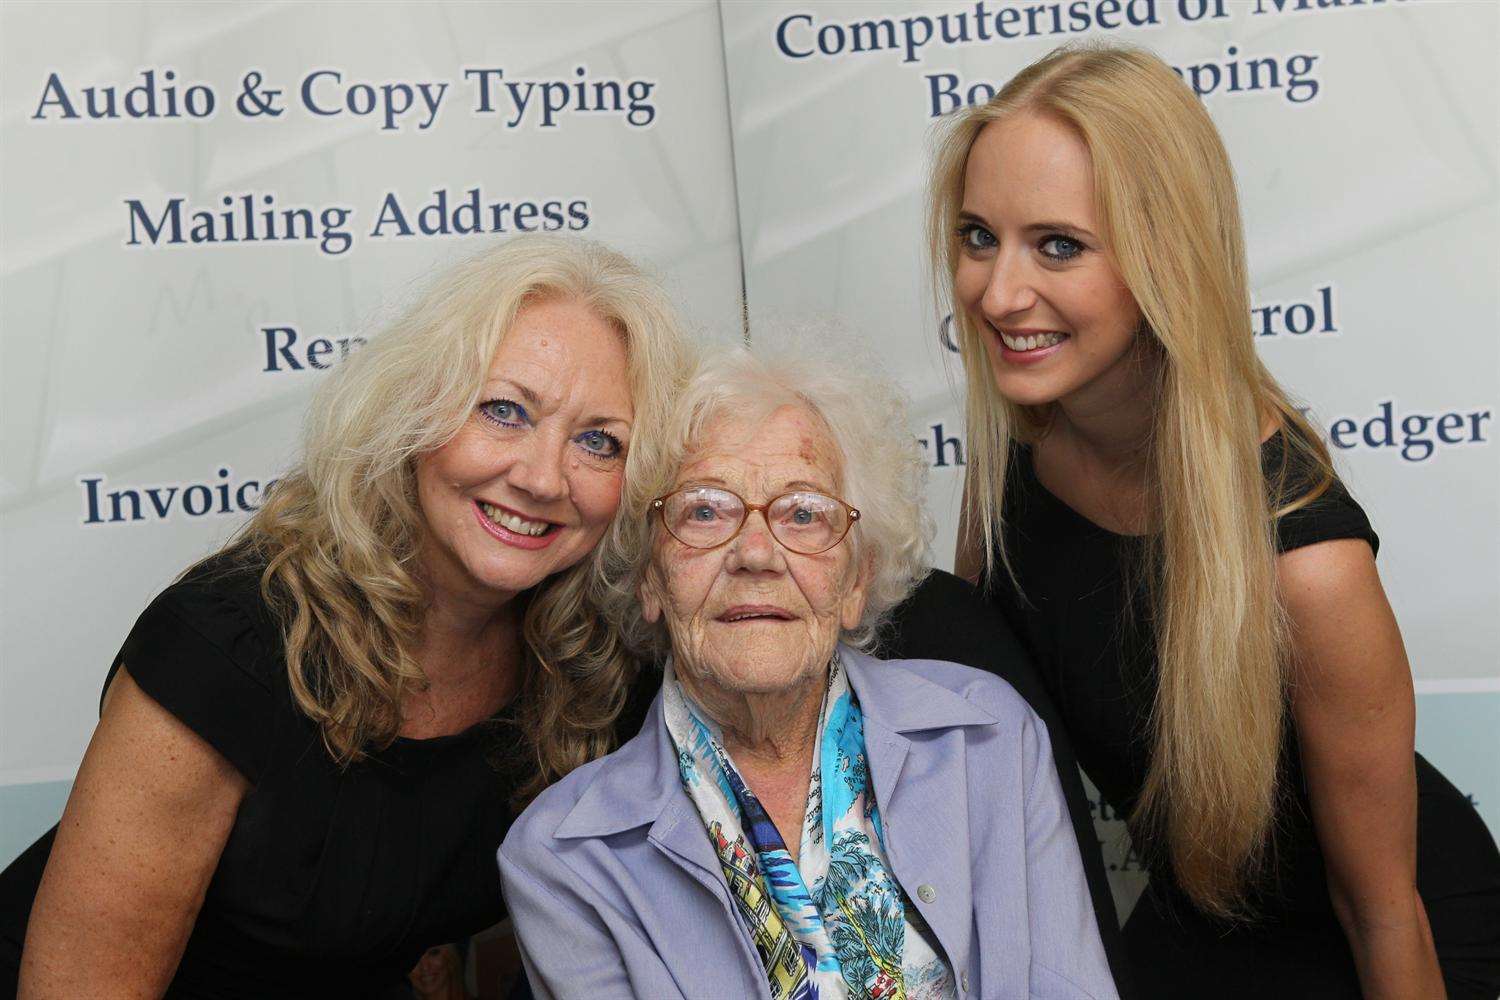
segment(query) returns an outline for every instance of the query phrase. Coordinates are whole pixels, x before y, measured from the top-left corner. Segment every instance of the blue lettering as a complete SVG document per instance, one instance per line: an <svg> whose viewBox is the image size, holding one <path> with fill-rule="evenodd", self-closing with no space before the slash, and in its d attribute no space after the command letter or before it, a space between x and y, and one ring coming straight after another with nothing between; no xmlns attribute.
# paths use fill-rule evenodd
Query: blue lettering
<svg viewBox="0 0 1500 1000"><path fill-rule="evenodd" d="M958 437L950 436L945 436L943 423L937 423L930 426L933 437L934 450L936 454L934 465L938 467L947 467L951 464L961 466L965 464L962 445ZM953 459L951 463L947 460L950 446Z"/></svg>
<svg viewBox="0 0 1500 1000"><path fill-rule="evenodd" d="M1334 287L1330 284L1316 288L1317 297L1315 301L1285 304L1279 303L1255 307L1251 311L1253 334L1257 337L1271 337L1286 333L1299 336L1312 332L1323 334L1336 334L1340 332L1335 318Z"/></svg>
<svg viewBox="0 0 1500 1000"><path fill-rule="evenodd" d="M998 91L995 85L983 81L972 83L961 95L959 89L963 83L957 74L949 73L927 74L929 94L929 117L939 117L963 106L973 106L986 103L992 99Z"/></svg>
<svg viewBox="0 0 1500 1000"><path fill-rule="evenodd" d="M495 109L492 102L490 84L492 76L496 82L503 80L503 70L498 68L492 69L463 69L463 75L465 79L476 78L479 82L479 101L475 113L493 113Z"/></svg>
<svg viewBox="0 0 1500 1000"><path fill-rule="evenodd" d="M1462 442L1462 429L1464 421L1462 414L1450 412L1443 415L1437 420L1436 433L1441 442L1447 444L1458 444ZM1449 432L1455 430L1461 432L1455 437L1450 437Z"/></svg>
<svg viewBox="0 0 1500 1000"><path fill-rule="evenodd" d="M141 201L137 199L127 199L125 203L129 209L130 238L126 241L128 246L136 246L140 244L136 226L138 220L145 230L149 242L154 245L160 241L163 230L170 224L169 244L177 244L182 242L181 216L182 197L169 199L159 221L154 226Z"/></svg>
<svg viewBox="0 0 1500 1000"><path fill-rule="evenodd" d="M86 503L86 514L84 524L92 524L103 523L99 513L99 484L103 482L102 476L93 478L81 478L80 483L84 486Z"/></svg>
<svg viewBox="0 0 1500 1000"><path fill-rule="evenodd" d="M63 86L57 73L53 72L49 75L36 111L31 117L35 120L42 120L46 118L45 110L49 105L54 105L61 109L61 117L75 119L79 117Z"/></svg>
<svg viewBox="0 0 1500 1000"><path fill-rule="evenodd" d="M816 36L818 51L825 55L836 55L842 52L846 44L845 32L841 26L834 24L828 24L819 29Z"/></svg>
<svg viewBox="0 0 1500 1000"><path fill-rule="evenodd" d="M195 484L186 488L182 494L182 508L190 516L204 516L212 506L212 494L208 487L201 484ZM202 502L197 511L193 509L194 505L192 501L194 496L202 496Z"/></svg>
<svg viewBox="0 0 1500 1000"><path fill-rule="evenodd" d="M920 50L931 40L933 32L933 23L928 17L918 17L904 18L901 22L904 28L903 37L904 58L903 63L914 63L920 61ZM914 29L919 25L923 28L920 38Z"/></svg>
<svg viewBox="0 0 1500 1000"><path fill-rule="evenodd" d="M395 192L386 194L382 202L382 206L373 229L370 233L371 238L377 238L383 235L382 230L387 224L396 226L400 236L411 236L413 231L406 220Z"/></svg>
<svg viewBox="0 0 1500 1000"><path fill-rule="evenodd" d="M319 338L309 343L307 351L307 361L315 369L325 370L332 367L320 360L333 352L333 343L325 338Z"/></svg>
<svg viewBox="0 0 1500 1000"><path fill-rule="evenodd" d="M587 200L580 199L568 203L568 216L570 221L567 228L572 231L582 230L588 228L591 222Z"/></svg>
<svg viewBox="0 0 1500 1000"><path fill-rule="evenodd" d="M275 372L283 370L277 360L278 353L284 359L288 370L303 370L303 366L289 348L297 342L297 333L293 327L262 327L261 331L265 338L266 364L263 372ZM285 340L281 345L276 344L276 338L284 334Z"/></svg>
<svg viewBox="0 0 1500 1000"><path fill-rule="evenodd" d="M1403 436L1400 454L1404 460L1415 462L1423 461L1431 455L1435 448L1434 444L1424 436L1432 418L1425 415L1413 414L1404 418L1401 423Z"/></svg>
<svg viewBox="0 0 1500 1000"><path fill-rule="evenodd" d="M84 525L132 523L147 521L163 522L171 519L174 510L195 518L212 514L225 515L254 512L259 506L254 495L260 488L259 481L252 479L235 484L231 481L232 471L227 465L217 467L217 482L207 483L149 485L104 491L100 488L106 479L101 475L80 477L79 482L84 490ZM265 490L271 487L273 480L266 483Z"/></svg>
<svg viewBox="0 0 1500 1000"><path fill-rule="evenodd" d="M1487 443L1481 426L1493 417L1491 410L1453 411L1437 414L1415 412L1398 415L1396 401L1390 400L1377 402L1375 414L1363 423L1347 417L1334 420L1329 429L1330 441L1335 448L1347 450L1363 445L1373 449L1393 449L1403 461L1416 463L1425 461L1435 454L1439 445L1450 446ZM1466 421L1470 427L1466 435L1465 428Z"/></svg>
<svg viewBox="0 0 1500 1000"><path fill-rule="evenodd" d="M247 480L239 486L235 494L235 500L240 511L251 512L259 508L259 504L247 502L246 497L246 492L251 489L259 489L259 483L254 480Z"/></svg>
<svg viewBox="0 0 1500 1000"><path fill-rule="evenodd" d="M165 519L168 515L172 500L180 488L176 486L170 486L165 488L151 487L145 488L145 492L159 519Z"/></svg>
<svg viewBox="0 0 1500 1000"><path fill-rule="evenodd" d="M787 31L793 22L804 22L810 26L813 22L812 16L805 13L791 14L783 19L777 27L776 36L777 45L782 54L789 58L798 59L807 58L813 55L813 49L808 49L804 51L793 51L787 39Z"/></svg>
<svg viewBox="0 0 1500 1000"><path fill-rule="evenodd" d="M936 73L925 76L929 86L930 117L938 117L958 109L961 103L957 90L960 78L954 73ZM949 102L944 106L945 101Z"/></svg>
<svg viewBox="0 0 1500 1000"><path fill-rule="evenodd" d="M335 84L341 82L342 76L340 72L333 70L317 70L308 74L304 79L301 86L301 96L303 105L313 114L321 116L336 116L342 113L341 109L326 110L318 104L314 97L313 90L316 81L321 77L328 76L332 77Z"/></svg>
<svg viewBox="0 0 1500 1000"><path fill-rule="evenodd" d="M1366 423L1362 435L1364 442L1371 447L1389 447L1395 445L1392 418L1393 404L1390 400L1378 404L1378 415ZM1383 428L1383 436L1379 441L1374 437L1377 427Z"/></svg>
<svg viewBox="0 0 1500 1000"><path fill-rule="evenodd" d="M1297 303L1287 307L1285 314L1285 320L1288 331L1295 336L1305 334L1313 329L1315 317L1312 307L1304 303Z"/></svg>
<svg viewBox="0 0 1500 1000"><path fill-rule="evenodd" d="M112 523L127 520L122 511L123 501L128 500L131 510L131 514L128 520L137 521L145 519L141 511L140 496L136 491L129 489L114 491L106 494L111 504L111 515L109 519Z"/></svg>

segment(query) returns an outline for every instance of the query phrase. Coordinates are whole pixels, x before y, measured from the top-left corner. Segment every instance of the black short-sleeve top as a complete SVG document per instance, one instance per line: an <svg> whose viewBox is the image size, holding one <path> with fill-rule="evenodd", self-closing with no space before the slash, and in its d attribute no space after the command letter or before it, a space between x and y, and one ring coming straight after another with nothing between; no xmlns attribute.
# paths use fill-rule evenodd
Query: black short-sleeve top
<svg viewBox="0 0 1500 1000"><path fill-rule="evenodd" d="M1069 733L1080 764L1113 810L1127 817L1138 800L1150 764L1149 719L1159 681L1143 564L1147 556L1143 539L1108 532L1049 492L1037 478L1029 447L1012 449L1004 498L1006 546L1021 593L999 569L985 588L1034 658ZM1322 865L1300 779L1300 766L1294 733L1289 725L1283 767L1288 777L1288 796L1278 820L1278 867L1261 905L1271 910L1328 912L1329 906ZM1378 551L1379 541L1365 513L1336 478L1316 499L1276 520L1276 546L1282 552L1333 539L1360 539ZM1300 497L1316 479L1316 470L1299 461L1278 432L1261 447L1262 469L1268 484L1282 483L1284 497ZM1153 885L1165 889L1171 873L1160 866L1153 873Z"/></svg>
<svg viewBox="0 0 1500 1000"><path fill-rule="evenodd" d="M142 690L209 743L244 775L252 786L238 812L169 995L191 997L376 996L401 983L428 946L462 939L498 922L504 914L494 854L513 818L507 802L515 785L518 738L504 712L457 735L395 743L346 768L333 762L316 725L297 709L291 696L280 628L260 591L261 566L216 562L199 567L159 595L138 619L110 672L124 666ZM14 907L19 887L7 884L0 899L7 912Z"/></svg>

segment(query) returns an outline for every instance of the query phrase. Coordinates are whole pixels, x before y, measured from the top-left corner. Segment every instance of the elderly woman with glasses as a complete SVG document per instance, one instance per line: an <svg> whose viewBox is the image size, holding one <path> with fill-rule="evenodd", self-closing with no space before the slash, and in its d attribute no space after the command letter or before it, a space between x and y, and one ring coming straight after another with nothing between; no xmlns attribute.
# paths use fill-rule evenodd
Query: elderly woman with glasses
<svg viewBox="0 0 1500 1000"><path fill-rule="evenodd" d="M766 997L777 998L1116 997L1044 727L1009 685L981 671L935 660L877 660L864 652L888 614L923 574L929 529L920 507L924 468L900 398L881 378L852 371L847 358L817 363L799 346L770 361L739 347L703 364L680 399L667 436L669 481L641 509L634 564L613 566L620 600L612 612L623 642L662 665L664 679L641 732L618 751L577 769L541 795L515 824L498 854L502 880L534 991L540 997Z"/></svg>

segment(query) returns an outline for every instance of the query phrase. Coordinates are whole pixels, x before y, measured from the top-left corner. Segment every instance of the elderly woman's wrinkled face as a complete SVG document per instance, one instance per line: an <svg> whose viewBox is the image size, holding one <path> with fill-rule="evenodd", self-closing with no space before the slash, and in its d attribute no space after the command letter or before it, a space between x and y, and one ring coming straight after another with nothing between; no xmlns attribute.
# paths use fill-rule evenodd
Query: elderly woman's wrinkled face
<svg viewBox="0 0 1500 1000"><path fill-rule="evenodd" d="M671 637L676 669L689 688L705 682L736 693L772 693L822 673L842 630L858 626L864 607L864 578L855 560L852 536L822 554L806 555L789 551L769 533L763 512L753 512L732 542L715 549L692 549L657 527L652 563L641 590L643 609L648 622L664 619ZM804 407L785 405L761 421L726 415L710 423L677 478L674 488L697 485L722 487L740 495L749 504L761 504L789 491L808 490L840 497L842 459L822 420Z"/></svg>

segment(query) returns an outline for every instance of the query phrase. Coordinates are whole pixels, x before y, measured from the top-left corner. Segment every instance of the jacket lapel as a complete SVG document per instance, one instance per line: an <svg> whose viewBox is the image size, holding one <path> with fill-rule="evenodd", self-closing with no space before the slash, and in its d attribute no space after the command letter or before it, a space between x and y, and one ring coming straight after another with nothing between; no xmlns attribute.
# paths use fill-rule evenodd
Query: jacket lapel
<svg viewBox="0 0 1500 1000"><path fill-rule="evenodd" d="M972 945L973 919L967 783L961 726L994 724L998 721L963 697L904 668L899 661L880 661L847 647L839 647L865 721L866 756L886 835L887 855L900 886L926 920L956 972L966 969ZM658 694L639 735L610 757L553 834L560 839L602 837L648 826L647 840L660 855L702 885L742 932L735 935L745 970L764 989L764 972L744 929L702 822L682 787L674 748L662 717L662 701ZM929 902L921 898L923 886L935 893Z"/></svg>
<svg viewBox="0 0 1500 1000"><path fill-rule="evenodd" d="M716 856L691 801L682 789L675 750L662 717L662 702L659 694L647 715L639 737L630 741L604 761L597 776L553 834L560 839L604 837L649 825L648 841L673 863L718 895L724 892L723 877Z"/></svg>
<svg viewBox="0 0 1500 1000"><path fill-rule="evenodd" d="M973 936L972 870L968 812L970 795L961 726L995 724L998 720L955 693L909 671L897 661L882 661L843 647L844 660L865 717L866 754L886 836L887 855L899 884L934 932L956 974L967 967Z"/></svg>
<svg viewBox="0 0 1500 1000"><path fill-rule="evenodd" d="M604 760L597 776L553 834L558 839L599 838L646 827L645 839L663 858L702 886L712 900L703 904L721 910L737 930L730 936L739 948L742 973L768 996L764 972L726 884L722 869L698 813L681 785L675 749L662 716L662 698L657 694L639 735ZM683 968L698 968L707 957L699 954L704 938L688 934L681 942ZM722 966L712 974L716 982L729 983L734 975ZM682 907L685 912L692 912L696 904Z"/></svg>

